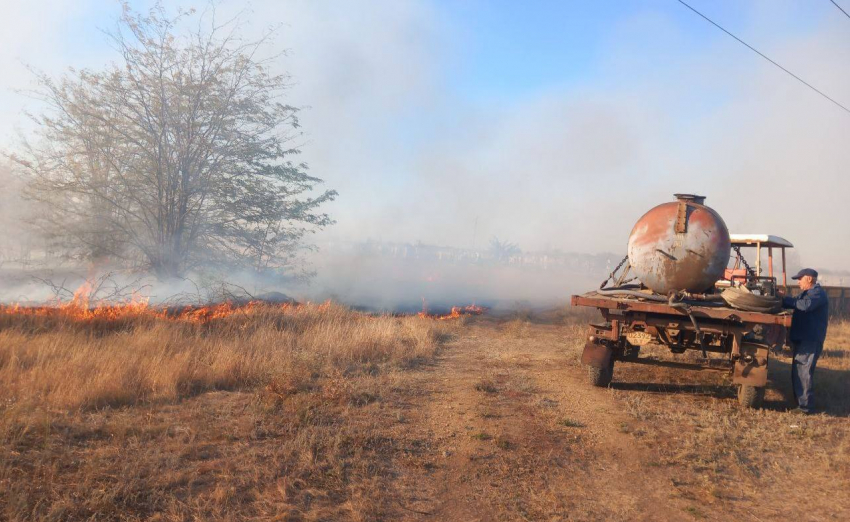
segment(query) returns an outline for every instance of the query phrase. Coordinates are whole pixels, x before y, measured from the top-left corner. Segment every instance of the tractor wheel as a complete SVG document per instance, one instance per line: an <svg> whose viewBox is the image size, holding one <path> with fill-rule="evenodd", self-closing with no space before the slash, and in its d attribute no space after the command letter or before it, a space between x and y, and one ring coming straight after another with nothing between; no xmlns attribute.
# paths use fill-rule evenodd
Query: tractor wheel
<svg viewBox="0 0 850 522"><path fill-rule="evenodd" d="M762 405L765 393L765 388L741 384L738 388L738 401L740 406L744 408L760 408Z"/></svg>
<svg viewBox="0 0 850 522"><path fill-rule="evenodd" d="M613 370L614 362L612 359L606 368L600 368L592 366L588 366L587 371L588 380L589 384L599 387L606 387L611 383L613 376Z"/></svg>

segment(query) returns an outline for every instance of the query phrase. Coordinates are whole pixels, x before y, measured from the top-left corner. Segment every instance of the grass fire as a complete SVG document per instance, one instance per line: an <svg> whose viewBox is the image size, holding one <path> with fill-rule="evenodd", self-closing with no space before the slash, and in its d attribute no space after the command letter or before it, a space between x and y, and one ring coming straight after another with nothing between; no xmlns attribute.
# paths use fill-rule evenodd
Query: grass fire
<svg viewBox="0 0 850 522"><path fill-rule="evenodd" d="M25 1L0 8L0 449L0 522L683 521L850 520L850 256L846 136L850 135L847 12L835 2L441 2L434 0L305 1L239 0Z"/></svg>
<svg viewBox="0 0 850 522"><path fill-rule="evenodd" d="M833 324L819 375L820 390L830 414L801 420L782 412L788 396L788 355L776 355L765 410L751 414L737 407L721 372L622 369L610 391L598 391L583 384L579 364L584 316L570 311L493 313L450 320L361 313L333 303L292 305L215 306L223 313L169 315L145 307L104 317L73 313L68 307L31 310L4 308L0 330L0 401L2 405L0 477L3 517L10 520L107 518L126 520L155 517L162 520L205 519L416 519L432 512L463 519L472 505L494 519L562 513L584 519L629 517L648 511L674 520L695 510L705 515L743 513L799 494L791 484L796 476L821 477L833 484L847 479L850 461L843 425L850 408L846 372L850 370L850 337L846 323ZM587 496L589 484L600 484L624 497L617 502ZM840 495L818 505L822 515L843 507ZM792 458L800 441L810 446L814 459ZM781 467L763 454L789 457ZM671 360L660 350L649 355L660 361ZM532 470L550 467L545 476Z"/></svg>
<svg viewBox="0 0 850 522"><path fill-rule="evenodd" d="M381 512L382 506L357 505L368 491L384 481L381 443L369 419L380 405L404 397L402 373L431 361L451 332L439 324L416 317L369 316L330 303L293 306L248 305L236 308L224 305L171 316L142 307L117 307L91 315L67 307L22 314L20 309L3 309L0 331L0 363L3 455L0 476L3 519L116 517L131 518L157 512L166 517L232 515L256 516L264 512L360 513ZM209 508L176 501L180 495L196 495L198 487L207 490ZM174 458L194 465L174 467ZM318 490L324 499L309 500Z"/></svg>

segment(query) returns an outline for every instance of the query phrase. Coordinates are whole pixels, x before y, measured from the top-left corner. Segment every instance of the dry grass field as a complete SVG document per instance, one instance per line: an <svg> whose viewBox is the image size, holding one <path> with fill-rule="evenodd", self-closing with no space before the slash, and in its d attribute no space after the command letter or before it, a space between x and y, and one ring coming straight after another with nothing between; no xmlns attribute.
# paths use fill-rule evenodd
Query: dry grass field
<svg viewBox="0 0 850 522"><path fill-rule="evenodd" d="M253 306L209 321L175 320L139 313L117 319L0 315L0 442L0 520L241 520L249 518L373 519L388 511L380 502L387 475L386 440L374 426L382 423L384 404L402 400L407 392L403 372L432 361L448 333L446 323L416 318L371 317L332 304L293 307Z"/></svg>
<svg viewBox="0 0 850 522"><path fill-rule="evenodd" d="M766 407L758 411L739 410L726 373L619 363L610 389L587 387L579 360L586 317L567 310L538 315L530 311L441 321L417 317L369 316L333 304L286 307L257 305L224 314L177 318L145 313L81 320L55 315L0 314L0 519L7 520L726 520L846 520L850 514L850 323L833 323L816 378L824 413L803 418L789 413L789 354L774 356ZM647 355L662 362L672 357L658 348Z"/></svg>

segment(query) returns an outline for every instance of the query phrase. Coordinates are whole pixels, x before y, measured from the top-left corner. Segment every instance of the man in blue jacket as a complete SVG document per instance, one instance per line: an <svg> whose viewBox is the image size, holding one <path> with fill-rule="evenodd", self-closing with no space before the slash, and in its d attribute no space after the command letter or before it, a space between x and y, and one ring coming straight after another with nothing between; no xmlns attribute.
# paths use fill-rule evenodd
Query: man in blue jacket
<svg viewBox="0 0 850 522"><path fill-rule="evenodd" d="M805 268L792 278L799 281L799 286L802 291L798 297L783 297L783 307L794 309L791 329L789 335L793 351L792 380L795 397L798 403L798 407L795 412L808 414L814 412L814 401L813 378L817 361L822 351L827 330L829 307L826 293L817 282L818 273L813 269Z"/></svg>

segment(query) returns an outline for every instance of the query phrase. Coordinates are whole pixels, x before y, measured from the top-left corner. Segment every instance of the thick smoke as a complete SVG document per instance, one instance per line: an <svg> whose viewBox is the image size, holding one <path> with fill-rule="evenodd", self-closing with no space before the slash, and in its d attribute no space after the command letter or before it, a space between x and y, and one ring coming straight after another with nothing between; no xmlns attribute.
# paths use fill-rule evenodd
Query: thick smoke
<svg viewBox="0 0 850 522"><path fill-rule="evenodd" d="M674 192L699 192L723 216L733 233L772 233L792 240L803 263L838 270L850 265L850 233L843 224L850 215L844 196L850 188L845 172L850 152L843 142L850 129L850 116L724 35L707 31L695 39L683 25L694 22L674 8L618 20L603 39L597 67L587 76L563 85L550 85L503 100L473 99L456 88L455 61L463 38L425 2L392 2L393 9L379 2L371 5L379 16L357 16L336 4L334 10L298 4L282 40L294 50L290 64L300 82L292 97L312 107L303 117L311 136L305 157L341 193L336 226L324 233L328 240L378 240L472 247L473 238L502 237L528 250L558 249L585 252L624 252L630 227L648 208L671 199ZM769 19L755 6L741 32L757 36L761 47L800 74L835 94L850 92L850 78L843 49L850 49L846 20L830 15L796 36L772 35L766 26L784 15L771 3Z"/></svg>
<svg viewBox="0 0 850 522"><path fill-rule="evenodd" d="M296 1L285 3L255 0L246 30L260 32L268 23L283 22L275 46L291 49L279 62L297 81L286 101L303 107L303 160L341 196L329 209L338 224L311 238L321 248L308 257L316 276L309 285L287 281L276 288L302 298L336 297L352 303L378 307L409 306L425 301L558 301L574 291L593 288L625 251L628 232L643 212L681 192L700 193L722 215L732 232L773 233L794 242L793 263L839 272L850 266L848 183L850 116L724 35L712 32L689 35L690 19L673 5L617 18L595 46L595 66L582 77L505 96L476 96L457 86L463 71L468 34L432 2L387 0L364 3ZM794 15L772 3L750 8L735 29L780 62L837 97L850 91L850 73L846 67L850 38L845 19L825 17L790 35L770 28ZM386 253L388 249L426 244L485 254L492 236L518 244L527 257L564 252L598 254L591 267L575 268L576 259L542 269L536 264L433 260L433 251L413 258ZM46 57L62 46L61 37L44 30L24 35L14 46L21 60L46 68L79 63L77 56ZM108 48L93 48L81 60L87 66L110 59ZM8 87L21 87L26 76L19 65L3 62L11 72ZM217 5L222 20L242 9L244 3L228 0ZM4 244L20 232L3 227ZM4 93L7 108L23 102ZM81 33L94 29L77 15ZM20 9L18 19L35 15Z"/></svg>

